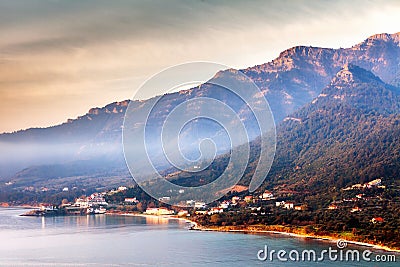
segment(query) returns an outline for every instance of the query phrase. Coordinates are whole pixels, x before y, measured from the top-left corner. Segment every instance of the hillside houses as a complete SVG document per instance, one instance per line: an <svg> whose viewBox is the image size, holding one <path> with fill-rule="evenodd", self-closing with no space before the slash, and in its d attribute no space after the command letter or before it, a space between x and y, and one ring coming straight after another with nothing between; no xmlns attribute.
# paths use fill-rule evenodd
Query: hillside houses
<svg viewBox="0 0 400 267"><path fill-rule="evenodd" d="M290 201L286 202L287 201L279 201L275 203L276 208L277 207L281 207L287 209L294 209L295 207L295 203Z"/></svg>
<svg viewBox="0 0 400 267"><path fill-rule="evenodd" d="M371 219L371 222L375 224L379 223L383 223L384 221L385 220L381 217L375 217Z"/></svg>
<svg viewBox="0 0 400 267"><path fill-rule="evenodd" d="M383 188L381 189L387 188L383 185L382 184L382 180L380 179L376 179L369 182L362 184L356 184L349 187L342 189L345 191L351 190L364 189L379 188Z"/></svg>
<svg viewBox="0 0 400 267"><path fill-rule="evenodd" d="M107 206L108 204L105 199L102 193L95 193L88 197L85 197L77 198L73 206L82 208L86 208L96 206Z"/></svg>
<svg viewBox="0 0 400 267"><path fill-rule="evenodd" d="M268 200L275 199L273 193L269 191L265 190L267 191L264 191L262 195L259 196L260 199L264 200Z"/></svg>

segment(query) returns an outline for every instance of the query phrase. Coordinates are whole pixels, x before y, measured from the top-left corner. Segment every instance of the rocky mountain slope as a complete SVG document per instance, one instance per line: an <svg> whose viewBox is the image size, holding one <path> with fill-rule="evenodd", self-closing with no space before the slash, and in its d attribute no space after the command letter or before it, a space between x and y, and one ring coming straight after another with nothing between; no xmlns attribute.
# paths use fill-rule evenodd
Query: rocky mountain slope
<svg viewBox="0 0 400 267"><path fill-rule="evenodd" d="M339 71L328 86L322 90L321 94L306 106L293 114L280 125L278 136L278 147L273 170L269 176L275 184L283 184L296 190L310 190L314 192L322 191L329 187L342 188L350 184L364 182L379 178L390 180L399 179L398 175L400 168L400 89L387 84L370 72L355 65L347 65Z"/></svg>
<svg viewBox="0 0 400 267"><path fill-rule="evenodd" d="M323 89L319 95L301 109L287 117L277 128L277 148L274 163L263 187L273 191L286 190L314 195L318 195L328 189L337 190L356 183L363 183L381 177L386 183L396 181L400 170L400 88L387 84L369 71L352 64L347 64L334 76L328 86ZM171 178L175 183L187 185L195 183L199 184L206 176L208 181L214 180L226 166L230 155L226 155L219 158L212 167L195 176L191 176L186 173L176 173ZM248 185L258 160L259 139L251 143L253 150L250 159L250 163L241 184Z"/></svg>
<svg viewBox="0 0 400 267"><path fill-rule="evenodd" d="M395 34L379 34L370 37L363 42L350 48L342 49L335 49L299 46L288 49L281 53L278 58L268 63L241 70L247 75L261 88L263 94L268 100L277 123L284 122L279 131L290 132L283 129L287 123L298 123L291 118L300 117L304 109L293 115L290 115L306 105L316 105L328 101L335 103L340 100L348 101L355 92L342 95L339 91L339 81L345 83L352 82L345 79L347 69L340 71L346 64L351 63L351 73L359 72L353 66L362 67L372 75L378 76L382 80L369 79L372 84L386 83L383 91L390 96L394 90L389 90L389 84L393 86L399 85L400 79L400 33ZM114 169L127 170L123 163L121 140L121 128L125 111L129 100L110 104L105 107L92 109L85 115L57 126L41 129L30 129L13 133L0 135L0 144L1 148L0 159L0 176L7 180L14 179L28 183L32 177L39 178L43 175L38 172L41 165L46 165L47 170L53 163L55 168L61 164L84 160L89 160L106 156L111 162L115 162ZM238 112L244 114L243 120L250 120L246 112L241 112L245 105L212 86L202 86L187 90L167 95L163 102L163 106L159 108L159 116L160 122L176 106L188 99L198 96L206 96L222 100L232 106ZM328 84L332 90L332 83L338 91L332 98L325 96ZM54 175L58 177L76 177L76 173L65 172L61 171ZM134 101L135 108L140 112L141 106L146 105L146 101ZM290 156L284 161L292 164L297 158ZM226 70L216 74L220 76L234 70ZM35 175L29 171L29 166L35 166ZM213 134L214 129L205 129L205 133ZM370 94L371 99L375 101L376 97ZM381 112L384 106L380 104ZM332 129L337 126L331 124ZM338 71L343 77L337 75ZM307 129L311 131L317 129Z"/></svg>

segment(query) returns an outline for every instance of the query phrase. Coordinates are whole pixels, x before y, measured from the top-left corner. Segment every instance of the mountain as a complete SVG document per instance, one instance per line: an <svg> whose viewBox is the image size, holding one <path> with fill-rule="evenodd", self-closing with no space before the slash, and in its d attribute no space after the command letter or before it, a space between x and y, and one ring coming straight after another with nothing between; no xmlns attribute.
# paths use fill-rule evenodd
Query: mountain
<svg viewBox="0 0 400 267"><path fill-rule="evenodd" d="M327 195L327 188L338 190L357 183L364 183L381 177L386 184L395 181L399 181L400 159L400 89L384 82L371 72L352 64L346 64L333 78L317 97L304 107L284 119L277 129L277 147L275 159L270 172L261 189L266 188L275 192L282 190L317 196L321 198ZM224 155L217 159L210 168L194 176L184 172L177 172L169 176L173 183L185 185L198 184L215 180L226 166L230 155ZM251 142L252 152L249 165L241 182L242 185L248 185L258 160L259 152L259 139Z"/></svg>
<svg viewBox="0 0 400 267"><path fill-rule="evenodd" d="M113 155L113 160L121 162L120 167L123 166L122 162L124 161L121 146L121 129L126 109L130 101L114 102L102 108L91 108L88 113L75 119L70 119L63 124L47 128L36 128L10 133L0 134L0 176L7 178L11 177L18 171L29 167L33 165L49 165L89 159Z"/></svg>
<svg viewBox="0 0 400 267"><path fill-rule="evenodd" d="M323 192L328 188L341 188L356 183L361 183L382 177L386 181L397 180L400 167L400 89L386 83L370 72L355 65L348 64L336 74L328 86L324 88L318 97L301 109L285 119L279 127L277 151L274 165L270 174L268 183L302 192L310 191L316 194Z"/></svg>
<svg viewBox="0 0 400 267"><path fill-rule="evenodd" d="M394 34L379 34L369 37L365 41L347 49L334 49L300 46L293 47L282 52L279 57L268 63L245 69L242 71L252 79L263 91L270 104L276 120L280 121L285 117L309 102L320 94L321 90L329 83L334 75L347 63L352 63L365 69L370 71L381 78L384 82L394 85L400 85L399 81L400 69L399 63L400 61L400 33Z"/></svg>
<svg viewBox="0 0 400 267"><path fill-rule="evenodd" d="M345 96L337 95L333 99L324 97L326 86L333 82L334 78L346 82L337 75L345 64L354 64L349 66L359 66L374 75L378 76L386 87L399 85L400 78L399 63L400 47L399 40L400 33L395 34L380 34L369 37L365 41L350 48L338 49L298 46L283 51L279 56L271 62L241 70L245 74L253 80L262 90L262 96L258 95L253 96L254 101L263 96L268 100L277 123L283 122L283 125L295 122L287 116L294 117L302 114L295 114L298 110L307 105L312 101L324 102L323 98L334 101ZM62 164L80 164L79 161L88 162L98 161L100 167L102 163L101 158L107 158L113 165L112 169L127 173L123 158L121 142L121 130L124 114L130 101L123 101L110 104L102 108L91 109L87 114L57 126L41 129L32 129L0 135L0 175L7 180L14 179L29 184L30 179L44 175L52 165L56 170ZM154 120L154 125L161 125L171 110L180 104L190 99L201 96L218 99L232 107L246 124L252 138L256 138L257 134L253 124L254 119L243 101L222 90L211 84L205 84L198 87L164 96L155 113ZM220 129L209 125L201 126L193 124L188 130L187 146L191 147L200 136L215 136ZM138 114L153 100L149 100L132 102L133 107ZM57 177L74 179L80 173L58 172ZM225 70L220 72L210 81L229 75L237 70ZM46 166L42 173L38 172L41 165ZM162 169L168 167L161 164ZM102 173L101 167L97 172ZM356 72L352 67L352 72Z"/></svg>

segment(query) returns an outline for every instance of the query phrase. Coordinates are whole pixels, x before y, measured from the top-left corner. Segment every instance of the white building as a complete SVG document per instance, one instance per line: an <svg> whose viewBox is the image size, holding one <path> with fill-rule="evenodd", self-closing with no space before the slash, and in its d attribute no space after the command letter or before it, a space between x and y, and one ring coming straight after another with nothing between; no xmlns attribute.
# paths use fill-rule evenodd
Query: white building
<svg viewBox="0 0 400 267"><path fill-rule="evenodd" d="M76 200L74 206L77 206L81 208L87 208L89 207L89 203L86 198L79 198L77 199Z"/></svg>
<svg viewBox="0 0 400 267"><path fill-rule="evenodd" d="M104 200L106 199L102 196L103 195L99 193L95 193L88 197L87 200L91 205L100 205L105 206L109 204Z"/></svg>
<svg viewBox="0 0 400 267"><path fill-rule="evenodd" d="M220 208L225 209L229 208L230 203L227 201L222 202L219 206Z"/></svg>
<svg viewBox="0 0 400 267"><path fill-rule="evenodd" d="M186 203L188 206L194 206L195 205L195 201L193 200L187 200Z"/></svg>
<svg viewBox="0 0 400 267"><path fill-rule="evenodd" d="M206 207L206 203L204 202L195 202L195 208L201 209L205 209Z"/></svg>
<svg viewBox="0 0 400 267"><path fill-rule="evenodd" d="M171 198L169 196L166 196L159 198L159 201L163 202L167 202L170 201Z"/></svg>
<svg viewBox="0 0 400 267"><path fill-rule="evenodd" d="M376 179L372 181L371 181L366 184L368 188L380 186L382 181L381 179Z"/></svg>
<svg viewBox="0 0 400 267"><path fill-rule="evenodd" d="M207 214L210 215L214 214L221 213L224 211L223 208L219 207L214 207L210 209Z"/></svg>
<svg viewBox="0 0 400 267"><path fill-rule="evenodd" d="M274 197L272 193L270 191L266 191L259 197L262 198L264 200L268 200L273 198Z"/></svg>
<svg viewBox="0 0 400 267"><path fill-rule="evenodd" d="M81 208L86 208L94 206L107 206L108 204L105 200L103 196L99 193L95 193L88 197L76 199L74 206L77 206Z"/></svg>
<svg viewBox="0 0 400 267"><path fill-rule="evenodd" d="M235 197L232 197L232 203L236 203L240 201L240 197L236 196L233 196Z"/></svg>
<svg viewBox="0 0 400 267"><path fill-rule="evenodd" d="M125 197L124 202L129 203L137 203L138 201L136 198L136 197L132 198L126 198Z"/></svg>
<svg viewBox="0 0 400 267"><path fill-rule="evenodd" d="M44 204L40 206L40 210L45 211L53 211L58 209L54 206L52 205L51 205Z"/></svg>
<svg viewBox="0 0 400 267"><path fill-rule="evenodd" d="M293 209L294 207L294 203L292 202L285 202L284 207L286 209Z"/></svg>

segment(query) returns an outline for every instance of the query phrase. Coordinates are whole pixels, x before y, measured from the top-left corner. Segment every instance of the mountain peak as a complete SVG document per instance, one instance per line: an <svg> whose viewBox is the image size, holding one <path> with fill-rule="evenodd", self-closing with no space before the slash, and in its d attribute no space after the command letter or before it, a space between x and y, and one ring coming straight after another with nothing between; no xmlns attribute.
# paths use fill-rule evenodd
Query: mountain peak
<svg viewBox="0 0 400 267"><path fill-rule="evenodd" d="M384 33L383 33L372 35L362 42L352 47L353 50L356 50L365 49L372 46L381 45L388 45L388 44L395 47L400 47L400 32L392 34Z"/></svg>
<svg viewBox="0 0 400 267"><path fill-rule="evenodd" d="M371 36L366 40L381 40L386 42L391 41L399 42L400 34L400 32L392 34L385 33L377 34Z"/></svg>
<svg viewBox="0 0 400 267"><path fill-rule="evenodd" d="M351 63L349 63L344 65L342 69L338 72L332 80L331 83L332 86L335 86L340 88L344 86L344 85L348 86L349 84L360 83L372 83L370 82L377 83L383 83L380 79L371 72Z"/></svg>
<svg viewBox="0 0 400 267"><path fill-rule="evenodd" d="M312 105L318 103L318 108L329 106L337 106L343 104L353 107L359 108L363 110L373 110L383 114L390 114L398 112L400 110L399 99L399 93L397 88L385 83L371 72L356 65L352 64L346 64L335 76L327 87L323 89L320 95L312 101Z"/></svg>

